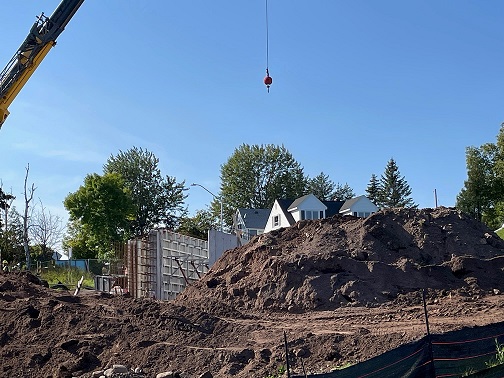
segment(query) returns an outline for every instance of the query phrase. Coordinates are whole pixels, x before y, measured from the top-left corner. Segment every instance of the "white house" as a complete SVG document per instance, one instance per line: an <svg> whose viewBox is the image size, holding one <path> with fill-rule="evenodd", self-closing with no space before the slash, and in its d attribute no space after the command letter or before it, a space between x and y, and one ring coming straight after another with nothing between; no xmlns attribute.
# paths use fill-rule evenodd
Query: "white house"
<svg viewBox="0 0 504 378"><path fill-rule="evenodd" d="M234 234L245 240L250 240L253 236L261 234L264 232L269 215L271 211L270 209L251 209L239 208L236 212L233 221L233 226Z"/></svg>
<svg viewBox="0 0 504 378"><path fill-rule="evenodd" d="M366 197L366 196L362 195L345 201L341 208L340 207L339 213L343 215L351 215L359 217L367 217L372 214L378 211L378 207L373 203Z"/></svg>
<svg viewBox="0 0 504 378"><path fill-rule="evenodd" d="M284 227L288 227L300 220L311 219L321 219L327 217L326 210L329 208L325 204L312 194L308 194L294 200L278 199L275 201L270 213L264 232L268 232L272 230Z"/></svg>
<svg viewBox="0 0 504 378"><path fill-rule="evenodd" d="M330 217L337 214L346 215L351 215L361 217L366 217L378 210L377 206L372 203L367 197L363 196L356 197L345 201L320 201L314 194L309 194L294 200L282 199L277 199L272 208L264 230L265 233L276 229L288 227L301 220L321 219Z"/></svg>

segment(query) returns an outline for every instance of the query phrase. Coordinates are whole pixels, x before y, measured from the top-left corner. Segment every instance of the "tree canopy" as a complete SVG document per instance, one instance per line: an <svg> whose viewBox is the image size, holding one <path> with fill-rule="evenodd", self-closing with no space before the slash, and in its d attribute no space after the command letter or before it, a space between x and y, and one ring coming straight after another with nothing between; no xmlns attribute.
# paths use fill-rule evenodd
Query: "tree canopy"
<svg viewBox="0 0 504 378"><path fill-rule="evenodd" d="M350 199L356 196L352 188L346 183L343 185L339 183L337 183L334 191L330 199L334 201L342 201Z"/></svg>
<svg viewBox="0 0 504 378"><path fill-rule="evenodd" d="M16 198L12 195L4 192L1 186L0 189L0 209L7 211L10 205L11 200L15 199Z"/></svg>
<svg viewBox="0 0 504 378"><path fill-rule="evenodd" d="M403 207L412 208L417 206L411 197L412 190L408 184L404 176L401 176L398 166L395 160L392 157L387 164L384 172L378 182L375 174L373 174L366 190L368 196L373 196L375 204L379 207L384 208Z"/></svg>
<svg viewBox="0 0 504 378"><path fill-rule="evenodd" d="M103 168L105 174L114 172L121 175L130 193L134 208L134 216L130 224L130 231L136 238L144 235L154 227L161 224L174 230L178 225L180 218L188 212L183 202L187 196L185 192L185 181L178 183L175 177L166 176L162 177L159 166L159 160L152 152L140 148L134 147L126 151L121 151L115 156L110 156Z"/></svg>
<svg viewBox="0 0 504 378"><path fill-rule="evenodd" d="M366 189L366 194L369 200L375 204L377 205L379 204L380 188L380 183L376 175L372 173L370 181Z"/></svg>
<svg viewBox="0 0 504 378"><path fill-rule="evenodd" d="M124 184L123 178L117 173L108 173L102 176L94 174L87 175L83 184L75 193L69 193L64 202L65 208L70 212L70 221L78 221L86 237L86 244L89 249L96 251L100 258L110 257L114 242L125 241L130 236L129 229L129 223L132 218L134 209L129 190Z"/></svg>
<svg viewBox="0 0 504 378"><path fill-rule="evenodd" d="M315 195L319 200L323 201L327 201L333 198L336 185L329 177L330 176L323 173L325 172L321 172L321 173L313 178L308 179L307 187L307 191Z"/></svg>
<svg viewBox="0 0 504 378"><path fill-rule="evenodd" d="M476 219L482 221L492 228L498 228L504 222L504 124L502 124L498 135L496 143L486 143L479 147L466 147L466 154L467 178L464 182L464 186L457 196L456 203L457 208L467 213Z"/></svg>
<svg viewBox="0 0 504 378"><path fill-rule="evenodd" d="M54 214L44 206L41 200L39 202L39 206L35 208L30 219L29 234L31 242L37 246L36 251L32 251L36 258L41 261L50 260L59 242L61 241L64 227L61 218Z"/></svg>
<svg viewBox="0 0 504 378"><path fill-rule="evenodd" d="M193 217L185 217L181 219L180 225L176 231L179 233L189 236L201 239L207 240L208 234L209 229L215 229L219 226L214 216L211 211L207 210L198 210Z"/></svg>
<svg viewBox="0 0 504 378"><path fill-rule="evenodd" d="M0 231L1 238L0 242L1 256L1 260L6 260L10 263L20 262L25 259L23 241L23 226L21 217L14 206L11 206L7 211L9 212L7 225L5 225Z"/></svg>
<svg viewBox="0 0 504 378"><path fill-rule="evenodd" d="M269 145L253 145L243 144L234 151L225 164L221 165L221 190L220 194L223 204L226 224L232 224L232 214L238 208L270 208L277 198L296 198L306 194L307 180L301 166L284 146ZM220 210L220 203L217 198L212 203L212 210L217 215Z"/></svg>

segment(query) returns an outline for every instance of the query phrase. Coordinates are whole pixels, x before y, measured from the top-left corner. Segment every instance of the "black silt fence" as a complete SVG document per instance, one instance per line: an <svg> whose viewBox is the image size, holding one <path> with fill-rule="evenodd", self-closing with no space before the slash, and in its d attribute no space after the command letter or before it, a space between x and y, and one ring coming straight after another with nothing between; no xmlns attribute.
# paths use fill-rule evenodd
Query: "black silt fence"
<svg viewBox="0 0 504 378"><path fill-rule="evenodd" d="M437 335L430 334L431 347L427 336L415 342L407 344L366 361L344 369L320 374L307 375L307 377L320 378L378 378L401 377L419 378L428 377L459 377L463 376L476 377L504 377L504 365L488 368L489 364L496 359L496 341L504 345L504 321L489 326L469 328ZM292 375L292 378L301 378L305 375ZM430 352L432 346L433 361Z"/></svg>
<svg viewBox="0 0 504 378"><path fill-rule="evenodd" d="M491 362L495 359L496 351L496 341L501 344L504 344L504 322L482 327L466 328L459 331L450 332L445 334L432 335L432 344L436 376L441 377L448 377L466 375L472 372L480 371L486 369Z"/></svg>
<svg viewBox="0 0 504 378"><path fill-rule="evenodd" d="M432 376L433 371L429 356L429 347L426 336L418 341L404 345L362 363L357 364L344 369L334 371L327 373L311 375L307 375L308 377L327 378L349 378L364 377L368 378L387 377L427 377ZM305 375L293 375L292 378L301 378Z"/></svg>

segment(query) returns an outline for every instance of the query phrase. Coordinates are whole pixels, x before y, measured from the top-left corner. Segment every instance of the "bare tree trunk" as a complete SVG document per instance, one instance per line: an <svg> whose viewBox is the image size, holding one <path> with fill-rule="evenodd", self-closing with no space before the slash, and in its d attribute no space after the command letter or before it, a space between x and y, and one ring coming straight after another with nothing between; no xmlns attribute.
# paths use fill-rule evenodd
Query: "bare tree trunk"
<svg viewBox="0 0 504 378"><path fill-rule="evenodd" d="M33 197L34 192L36 188L32 182L31 188L27 191L27 182L29 171L29 163L26 168L26 173L24 183L24 189L25 209L23 219L23 241L26 260L26 269L30 271L31 265L31 261L30 257L29 244L28 245L29 239L28 229L29 219L29 205Z"/></svg>

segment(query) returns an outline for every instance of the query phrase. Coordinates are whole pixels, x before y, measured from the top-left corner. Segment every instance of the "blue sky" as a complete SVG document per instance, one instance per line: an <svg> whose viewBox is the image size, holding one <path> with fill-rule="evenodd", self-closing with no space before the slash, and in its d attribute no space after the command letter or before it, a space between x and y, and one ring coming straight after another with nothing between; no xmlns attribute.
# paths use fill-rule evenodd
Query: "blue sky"
<svg viewBox="0 0 504 378"><path fill-rule="evenodd" d="M135 146L145 148L157 154L162 172L188 184L196 182L219 194L220 168L241 143L284 145L312 178L323 171L335 182L348 183L357 194L364 194L372 173L380 176L392 156L412 189L412 198L422 207L433 207L436 188L439 204L452 207L466 177L465 148L495 141L503 116L504 61L503 2L495 0L482 1L450 0L417 0L405 1L269 0L269 67L273 82L269 95L262 81L266 70L265 1L198 0L184 1L86 0L34 75L10 107L11 114L0 132L0 176L4 189L21 198L26 164L30 164L29 182L37 187L35 194L51 212L67 217L62 202L68 193L76 191L88 173L100 173L108 157ZM43 11L49 16L60 0L7 1L2 6L1 66L5 66L26 36L36 16ZM213 198L198 186L189 189L187 203L191 213L208 205ZM21 210L22 200L15 204Z"/></svg>

